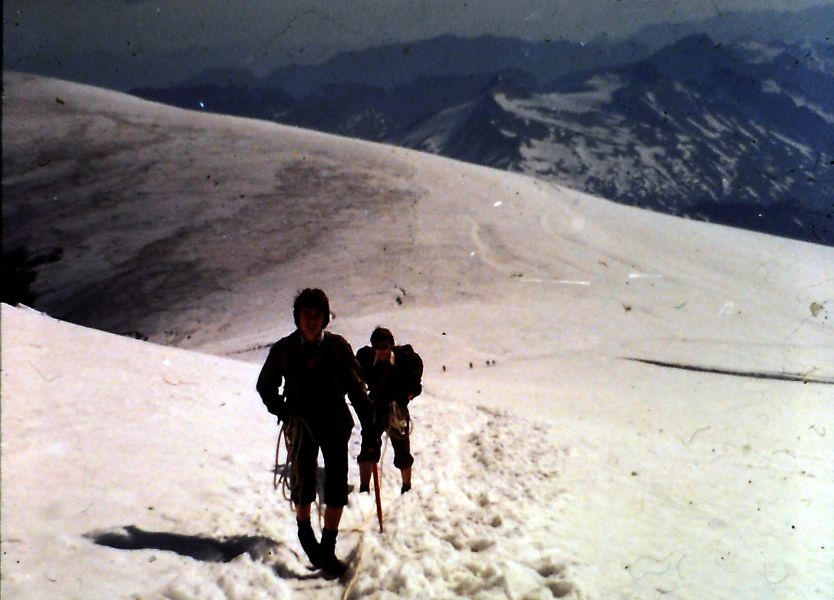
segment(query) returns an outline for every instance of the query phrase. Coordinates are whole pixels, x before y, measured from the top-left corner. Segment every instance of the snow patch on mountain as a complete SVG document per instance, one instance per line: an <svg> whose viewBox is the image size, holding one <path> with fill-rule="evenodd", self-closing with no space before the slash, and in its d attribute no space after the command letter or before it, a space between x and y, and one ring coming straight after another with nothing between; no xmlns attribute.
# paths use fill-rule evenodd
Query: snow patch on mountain
<svg viewBox="0 0 834 600"><path fill-rule="evenodd" d="M834 124L834 112L829 112L826 108L804 98L798 94L792 93L781 87L779 83L772 79L768 79L763 82L762 89L768 93L783 95L791 99L796 107L806 108L812 111L819 116L830 123Z"/></svg>

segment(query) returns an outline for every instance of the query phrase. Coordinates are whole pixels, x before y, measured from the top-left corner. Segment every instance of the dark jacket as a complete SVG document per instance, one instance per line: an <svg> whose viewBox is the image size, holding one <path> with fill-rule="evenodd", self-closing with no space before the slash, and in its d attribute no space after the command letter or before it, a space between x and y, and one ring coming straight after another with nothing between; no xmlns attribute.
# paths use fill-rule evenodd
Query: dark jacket
<svg viewBox="0 0 834 600"><path fill-rule="evenodd" d="M347 394L363 428L373 428L373 413L361 372L350 345L343 337L324 331L321 341L313 343L303 343L301 333L297 330L273 344L258 379L257 390L270 412L286 417L290 415L301 417L315 435L349 435L355 423L343 398ZM284 384L283 395L279 394L279 387Z"/></svg>
<svg viewBox="0 0 834 600"><path fill-rule="evenodd" d="M373 403L378 409L387 407L390 402L395 401L402 406L407 406L409 400L408 396L416 397L422 390L421 380L422 370L422 362L419 367L416 363L420 359L415 355L411 345L396 346L392 349L394 356L394 364L374 364L375 358L375 352L372 347L366 346L357 351L357 359L362 370L362 374L368 386L370 397Z"/></svg>

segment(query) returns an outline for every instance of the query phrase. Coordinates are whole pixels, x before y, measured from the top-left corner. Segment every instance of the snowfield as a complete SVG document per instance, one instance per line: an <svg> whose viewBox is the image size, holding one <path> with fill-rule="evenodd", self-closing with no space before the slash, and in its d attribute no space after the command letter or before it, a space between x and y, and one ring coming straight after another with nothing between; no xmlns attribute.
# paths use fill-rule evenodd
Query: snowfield
<svg viewBox="0 0 834 600"><path fill-rule="evenodd" d="M834 249L628 208L525 176L490 170L419 153L243 119L187 112L76 84L5 73L3 138L4 249L22 245L34 253L62 248L61 260L41 267L35 286L42 312L2 305L1 592L2 598L726 598L831 598L834 585ZM292 330L291 302L296 291L310 285L327 290L334 313L330 328L359 348L379 323L425 358L424 393L413 402L414 490L402 496L390 447L382 459L383 534L378 531L373 498L351 494L336 551L353 566L346 579L328 581L306 567L289 505L272 485L277 427L255 393L255 380L270 343ZM104 332L141 333L148 342Z"/></svg>

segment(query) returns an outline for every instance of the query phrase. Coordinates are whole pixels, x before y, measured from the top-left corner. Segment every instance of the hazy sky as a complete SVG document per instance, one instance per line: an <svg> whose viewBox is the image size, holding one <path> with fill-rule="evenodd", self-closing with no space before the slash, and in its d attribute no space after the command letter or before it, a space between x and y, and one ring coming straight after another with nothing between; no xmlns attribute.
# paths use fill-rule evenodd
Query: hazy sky
<svg viewBox="0 0 834 600"><path fill-rule="evenodd" d="M794 10L828 4L833 0L350 0L75 0L7 0L3 3L4 23L4 65L8 67L37 61L52 65L82 63L92 53L134 58L147 69L150 60L193 57L196 51L226 58L229 63L256 71L291 62L308 62L320 59L337 50L428 38L445 33L472 36L489 33L532 40L562 38L584 41L604 32L613 37L627 36L646 24L708 18L732 10Z"/></svg>

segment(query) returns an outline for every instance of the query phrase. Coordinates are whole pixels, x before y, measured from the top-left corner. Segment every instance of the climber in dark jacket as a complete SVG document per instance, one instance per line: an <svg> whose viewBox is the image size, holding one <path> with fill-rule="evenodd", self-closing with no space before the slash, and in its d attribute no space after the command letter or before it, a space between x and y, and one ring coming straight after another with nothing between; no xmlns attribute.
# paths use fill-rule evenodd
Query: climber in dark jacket
<svg viewBox="0 0 834 600"><path fill-rule="evenodd" d="M402 482L401 493L411 490L411 476L414 459L411 453L409 436L411 423L408 405L410 401L421 393L422 361L410 345L395 346L392 331L378 326L370 335L371 346L366 346L357 351L357 359L360 365L376 415L376 430L369 430L368 433L377 433L374 437L363 435L362 450L358 458L360 473L360 492L368 492L373 463L380 460L381 432L386 430L394 450L394 464L401 472Z"/></svg>
<svg viewBox="0 0 834 600"><path fill-rule="evenodd" d="M326 571L336 574L344 573L345 565L335 557L335 544L343 508L347 504L348 444L354 422L344 399L346 393L355 410L365 436L374 435L374 416L360 369L349 343L341 336L324 331L330 320L329 299L320 289L305 289L294 299L293 314L297 330L273 344L258 379L257 390L268 410L281 421L294 423L295 439L287 441L297 452L297 464L290 479L301 545L311 562ZM318 451L323 454L325 475L324 492L325 512L321 543L317 541L310 522L311 504L315 500ZM283 394L278 392L283 382Z"/></svg>

